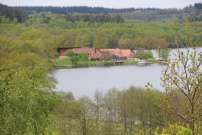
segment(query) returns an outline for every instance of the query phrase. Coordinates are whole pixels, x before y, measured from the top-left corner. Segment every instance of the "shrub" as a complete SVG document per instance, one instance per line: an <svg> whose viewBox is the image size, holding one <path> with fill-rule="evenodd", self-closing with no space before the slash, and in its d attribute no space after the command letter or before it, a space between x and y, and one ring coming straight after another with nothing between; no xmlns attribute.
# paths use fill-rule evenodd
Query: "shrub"
<svg viewBox="0 0 202 135"><path fill-rule="evenodd" d="M185 127L178 124L170 124L169 126L163 129L162 133L160 133L160 134L156 132L155 135L192 135L192 133L191 129Z"/></svg>
<svg viewBox="0 0 202 135"><path fill-rule="evenodd" d="M143 59L153 59L153 55L151 51L137 51L136 54L136 58Z"/></svg>
<svg viewBox="0 0 202 135"><path fill-rule="evenodd" d="M89 55L85 53L77 54L72 51L68 51L70 52L67 52L67 56L68 56L72 64L72 65L76 66L80 63L87 62L89 61L88 56Z"/></svg>

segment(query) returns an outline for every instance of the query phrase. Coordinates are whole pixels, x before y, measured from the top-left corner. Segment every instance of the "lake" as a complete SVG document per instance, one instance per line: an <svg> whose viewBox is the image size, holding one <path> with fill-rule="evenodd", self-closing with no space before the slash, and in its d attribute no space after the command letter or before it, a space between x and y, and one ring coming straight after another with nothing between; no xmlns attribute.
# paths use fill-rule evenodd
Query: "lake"
<svg viewBox="0 0 202 135"><path fill-rule="evenodd" d="M58 69L54 71L53 75L57 82L56 88L58 92L59 91L72 92L76 98L83 96L93 97L95 92L95 91L99 91L103 93L104 94L105 93L110 89L115 88L122 89L126 89L130 87L130 86L145 87L146 83L151 83L153 87L159 90L163 90L163 88L161 84L161 80L163 68L163 66L158 64L152 64L150 65L145 66L127 65L118 66L104 67L93 67L85 68L63 69ZM174 58L175 56L176 50L172 49L169 54L169 58ZM197 52L200 52L202 50L201 48L197 48ZM185 52L189 49L180 49L181 51ZM154 55L156 56L156 51L153 50Z"/></svg>

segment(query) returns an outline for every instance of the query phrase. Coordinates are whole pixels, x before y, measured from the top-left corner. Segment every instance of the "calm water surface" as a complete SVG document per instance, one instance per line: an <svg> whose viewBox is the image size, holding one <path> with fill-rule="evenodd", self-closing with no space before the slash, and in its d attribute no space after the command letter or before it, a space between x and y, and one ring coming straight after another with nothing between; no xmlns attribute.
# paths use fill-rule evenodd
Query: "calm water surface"
<svg viewBox="0 0 202 135"><path fill-rule="evenodd" d="M155 65L145 66L124 66L102 67L81 68L73 69L61 69L57 70L54 72L54 76L58 83L57 86L57 90L61 91L72 92L76 97L87 96L93 97L94 94L96 90L100 91L105 94L108 90L112 88L125 89L131 86L138 86L143 87L149 82L154 86L152 87L162 90L162 86L160 84L160 78L162 70L161 66L160 65L154 64Z"/></svg>
<svg viewBox="0 0 202 135"><path fill-rule="evenodd" d="M152 65L146 66L134 66L136 65L125 66L99 67L82 68L70 69L61 69L55 70L54 74L53 75L57 82L56 89L59 91L72 92L76 98L77 97L86 96L93 97L96 90L100 91L104 94L105 93L110 89L115 88L122 89L126 89L130 87L131 86L144 87L148 82L152 84L154 88L161 90L163 90L163 86L162 88L160 79L161 80L163 69L163 65L153 64ZM174 58L176 50L171 50L169 58ZM186 52L187 49L181 49L181 50ZM201 48L199 48L198 51L201 51ZM152 52L155 53L155 51Z"/></svg>

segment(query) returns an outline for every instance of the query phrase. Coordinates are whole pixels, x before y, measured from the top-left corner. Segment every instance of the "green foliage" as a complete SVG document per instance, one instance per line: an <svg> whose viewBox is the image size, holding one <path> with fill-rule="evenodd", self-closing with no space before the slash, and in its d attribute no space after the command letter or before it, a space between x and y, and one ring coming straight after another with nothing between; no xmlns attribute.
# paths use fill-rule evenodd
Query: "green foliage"
<svg viewBox="0 0 202 135"><path fill-rule="evenodd" d="M200 117L201 109L201 102L200 104L201 96L201 72L202 74L201 67L201 53L197 54L196 50L184 52L178 50L175 61L169 61L167 68L166 68L162 79L165 87L168 93L168 98L166 104L168 110L170 110L171 114L178 117L183 120L186 125L188 125L191 130L193 135L197 135L198 133L198 127L200 127L201 115ZM178 109L177 109L172 106L177 106Z"/></svg>
<svg viewBox="0 0 202 135"><path fill-rule="evenodd" d="M136 42L134 38L124 37L124 35L120 38L118 43L120 48L134 48L132 47L136 46L137 43Z"/></svg>
<svg viewBox="0 0 202 135"><path fill-rule="evenodd" d="M17 22L21 22L25 21L26 17L26 16L25 12L19 9L11 7L5 6L7 5L0 4L0 22L6 22L8 19L8 21Z"/></svg>
<svg viewBox="0 0 202 135"><path fill-rule="evenodd" d="M99 92L95 93L95 98L94 100L84 97L77 99L67 96L70 94L65 94L61 95L61 100L60 105L56 108L55 112L58 117L59 124L66 124L64 127L63 125L57 130L61 131L62 135L67 133L71 135L76 134L85 134L89 135L98 134L102 135L121 134L125 135L128 134L143 135L145 130L149 134L154 129L159 126L166 123L166 117L160 107L161 103L161 99L163 98L163 94L157 91L151 89L147 89L131 87L130 89L123 91L118 91L114 88L104 95ZM150 125L147 124L150 123Z"/></svg>
<svg viewBox="0 0 202 135"><path fill-rule="evenodd" d="M149 59L153 59L153 55L151 51L147 51L139 50L135 53L135 57L141 59L147 59L145 60Z"/></svg>
<svg viewBox="0 0 202 135"><path fill-rule="evenodd" d="M178 124L171 124L166 128L164 128L161 134L157 133L157 130L155 134L156 135L192 135L192 133L191 129L184 127Z"/></svg>
<svg viewBox="0 0 202 135"><path fill-rule="evenodd" d="M49 34L39 29L35 30L30 27L29 32L24 26L15 24L16 25L10 25L0 26L4 33L0 33L0 93L1 97L0 104L0 133L6 135L12 134L19 135L36 135L45 134L47 129L50 125L51 121L50 117L54 107L57 103L57 97L51 91L54 85L53 79L48 76L49 71L52 67L51 59L55 56L54 44L53 40L50 40Z"/></svg>
<svg viewBox="0 0 202 135"><path fill-rule="evenodd" d="M60 15L49 13L41 13L37 14L32 14L26 22L25 24L1 24L0 28L2 33L4 32L8 34L18 34L17 32L21 33L27 41L31 36L35 36L40 38L35 38L37 46L46 45L53 48L62 47L83 47L106 48L145 48L149 49L156 48L160 48L175 47L179 46L183 47L188 45L186 33L192 33L192 36L194 43L188 46L201 46L202 44L201 39L202 35L201 30L201 22L191 22L188 27L185 22L180 23L174 22L137 22L129 23L131 22L119 23L95 23L76 21L73 23L67 20L64 15ZM176 36L178 37L178 41L176 43ZM50 36L52 38L45 39ZM35 41L30 40L34 43ZM46 42L46 44L43 43Z"/></svg>
<svg viewBox="0 0 202 135"><path fill-rule="evenodd" d="M87 7L83 6L79 7L49 7L51 6L43 7L27 7L19 8L25 10L26 12L30 14L37 13L49 12L54 13L60 15L66 15L68 19L69 20L73 22L76 21L96 22L100 22L104 23L109 22L118 22L116 23L124 22L124 20L129 21L176 21L174 20L182 21L188 18L192 21L201 21L201 3L196 3L193 5L187 5L187 7L180 9L171 8L169 9L147 8L135 8L115 9L109 8L91 7ZM67 14L67 10L68 12L70 14Z"/></svg>
<svg viewBox="0 0 202 135"><path fill-rule="evenodd" d="M55 104L56 99L49 91L52 86L51 80L47 77L47 72L48 70L46 62L42 60L39 56L29 53L24 53L22 54L16 54L6 55L7 57L6 61L4 61L2 56L0 61L4 63L0 67L1 72L0 73L0 87L1 99L0 115L1 121L0 128L0 132L5 135L10 134L20 135L25 134L44 134L45 130L49 123L49 118L48 120L49 115ZM37 66L34 65L37 64Z"/></svg>
<svg viewBox="0 0 202 135"><path fill-rule="evenodd" d="M80 57L78 57L80 56L76 54L72 51L69 51L71 52L67 52L69 53L67 54L72 64L76 66L78 63Z"/></svg>
<svg viewBox="0 0 202 135"><path fill-rule="evenodd" d="M88 62L89 61L88 56L88 54L77 54L72 51L68 51L70 52L67 52L67 56L68 56L72 64L72 65L76 66L80 63L78 62Z"/></svg>
<svg viewBox="0 0 202 135"><path fill-rule="evenodd" d="M55 61L56 66L62 67L65 66L71 65L72 63L69 57L64 57L66 58L60 58L56 59L56 63Z"/></svg>
<svg viewBox="0 0 202 135"><path fill-rule="evenodd" d="M159 51L159 57L164 60L167 60L169 56L169 49L162 49L160 50Z"/></svg>

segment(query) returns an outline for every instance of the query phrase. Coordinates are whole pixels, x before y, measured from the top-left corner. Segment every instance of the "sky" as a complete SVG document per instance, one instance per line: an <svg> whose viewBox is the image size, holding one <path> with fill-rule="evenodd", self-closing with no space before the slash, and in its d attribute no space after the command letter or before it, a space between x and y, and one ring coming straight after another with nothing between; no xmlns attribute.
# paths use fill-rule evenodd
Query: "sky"
<svg viewBox="0 0 202 135"><path fill-rule="evenodd" d="M182 8L191 4L202 2L202 0L0 0L0 3L5 4L11 6L83 6L98 7L117 8L131 8L129 7L138 8Z"/></svg>

